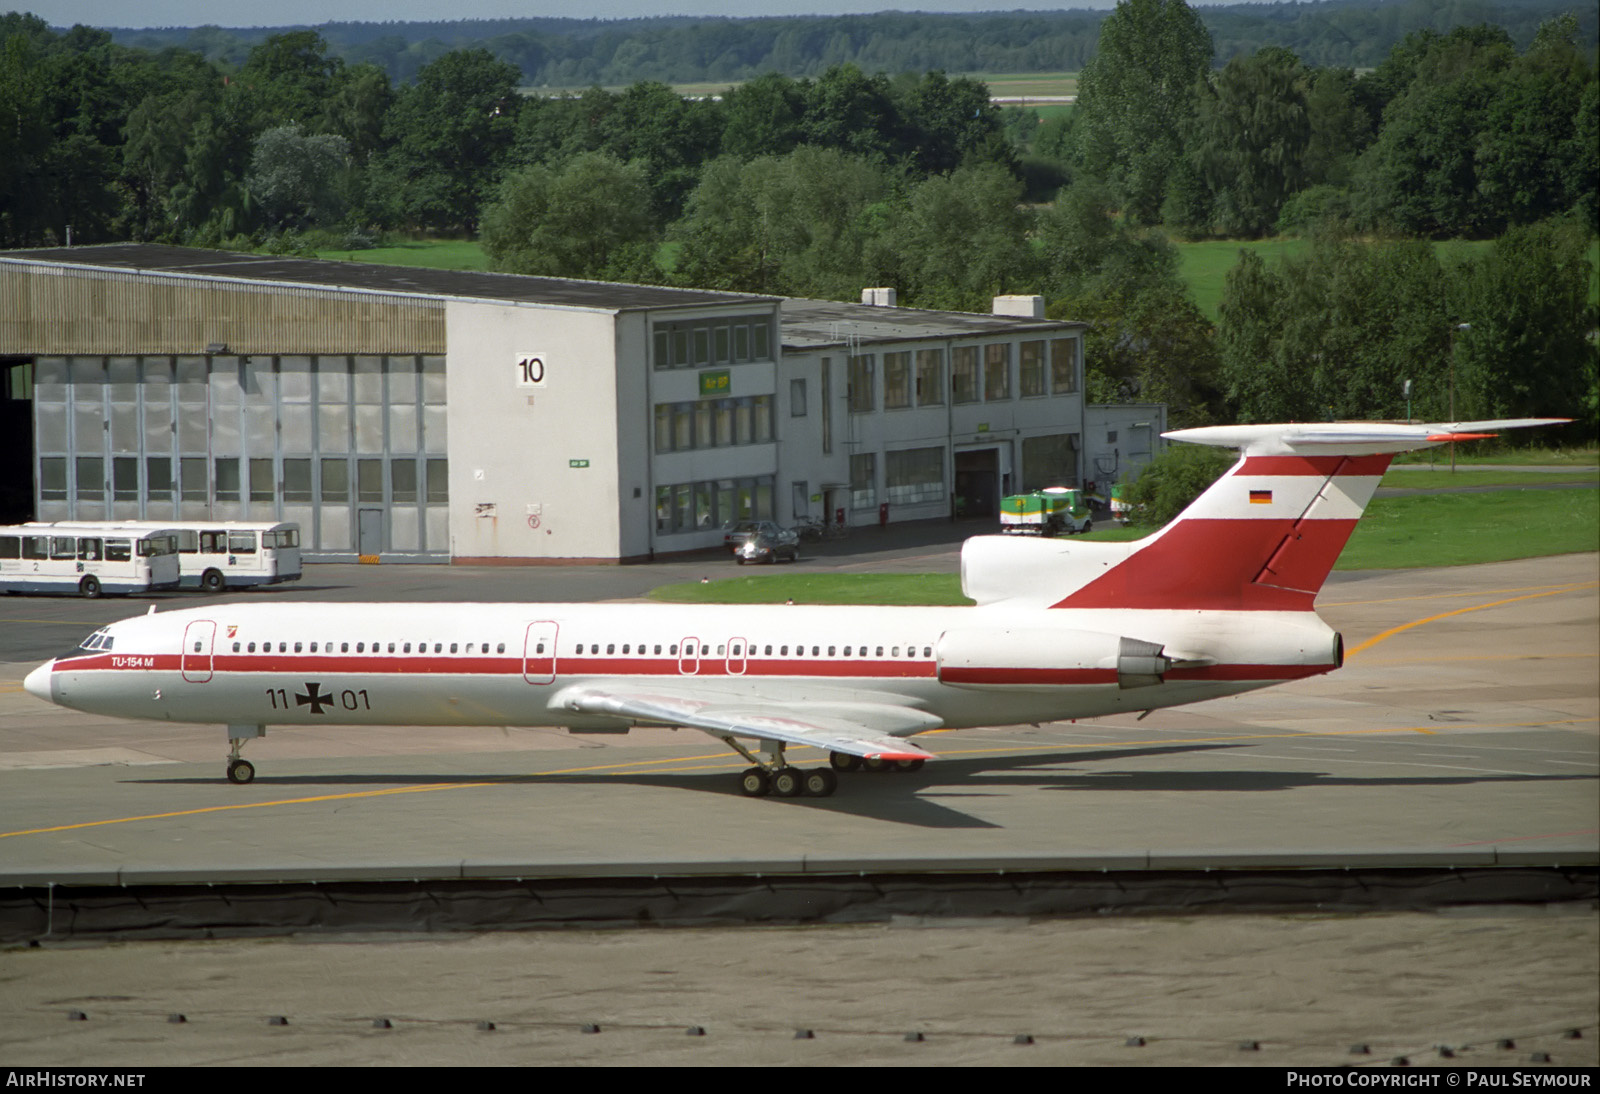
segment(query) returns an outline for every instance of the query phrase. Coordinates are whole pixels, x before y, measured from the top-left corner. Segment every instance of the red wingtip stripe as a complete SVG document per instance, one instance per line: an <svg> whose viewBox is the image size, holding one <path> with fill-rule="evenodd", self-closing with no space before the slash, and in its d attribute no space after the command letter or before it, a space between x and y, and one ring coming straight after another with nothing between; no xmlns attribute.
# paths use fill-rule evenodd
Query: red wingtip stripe
<svg viewBox="0 0 1600 1094"><path fill-rule="evenodd" d="M1499 434L1487 433L1441 433L1429 435L1426 440L1433 442L1466 441L1484 439L1493 439Z"/></svg>

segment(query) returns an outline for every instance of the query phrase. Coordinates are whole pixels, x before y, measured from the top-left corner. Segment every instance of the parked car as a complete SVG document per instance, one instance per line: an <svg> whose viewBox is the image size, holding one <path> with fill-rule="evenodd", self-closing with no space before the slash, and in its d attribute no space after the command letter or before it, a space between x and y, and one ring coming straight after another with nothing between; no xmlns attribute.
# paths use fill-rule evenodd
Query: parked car
<svg viewBox="0 0 1600 1094"><path fill-rule="evenodd" d="M732 553L753 533L766 537L775 545L795 546L799 539L798 534L769 521L744 520L723 525L725 547Z"/></svg>
<svg viewBox="0 0 1600 1094"><path fill-rule="evenodd" d="M779 542L762 533L749 533L734 549L734 560L740 565L750 562L772 563L783 557L794 562L798 557L798 546L792 536L789 542Z"/></svg>

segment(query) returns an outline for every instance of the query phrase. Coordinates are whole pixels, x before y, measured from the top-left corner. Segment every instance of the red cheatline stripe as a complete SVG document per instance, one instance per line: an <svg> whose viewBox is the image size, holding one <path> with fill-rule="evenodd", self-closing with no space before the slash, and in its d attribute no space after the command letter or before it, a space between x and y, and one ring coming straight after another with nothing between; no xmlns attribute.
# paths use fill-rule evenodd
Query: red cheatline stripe
<svg viewBox="0 0 1600 1094"><path fill-rule="evenodd" d="M939 677L944 683L1001 686L1043 685L1078 686L1113 684L1118 678L1114 669L1068 669L981 667L960 667L946 670ZM1282 680L1303 678L1332 671L1336 667L1332 663L1319 665L1230 664L1171 669L1164 674L1164 681L1221 681Z"/></svg>
<svg viewBox="0 0 1600 1094"><path fill-rule="evenodd" d="M1245 459L1242 467L1235 471L1235 475L1328 476L1338 472L1341 477L1382 476L1392 460L1391 454L1358 456L1252 456Z"/></svg>
<svg viewBox="0 0 1600 1094"><path fill-rule="evenodd" d="M1047 684L1065 686L1090 686L1117 682L1115 669L1087 668L954 667L938 675L934 662L824 661L761 661L749 663L743 676L871 678L884 680L936 677L950 683L999 684ZM411 675L425 672L402 657L320 659L312 655L300 657L275 655L271 658L219 657L212 671L218 674L355 675ZM676 660L642 659L638 660L562 658L558 668L563 676L661 677L742 675L729 672L723 662L701 663L698 672L680 673ZM1229 664L1173 669L1166 674L1167 680L1218 680L1291 679L1330 671L1334 665ZM489 675L515 679L523 674L521 660L474 661L470 668L463 660L429 673L436 675ZM156 669L83 664L100 658L83 658L57 663L57 671L179 671L177 656L158 657ZM550 675L548 665L530 664L529 673ZM191 663L190 673L208 671Z"/></svg>

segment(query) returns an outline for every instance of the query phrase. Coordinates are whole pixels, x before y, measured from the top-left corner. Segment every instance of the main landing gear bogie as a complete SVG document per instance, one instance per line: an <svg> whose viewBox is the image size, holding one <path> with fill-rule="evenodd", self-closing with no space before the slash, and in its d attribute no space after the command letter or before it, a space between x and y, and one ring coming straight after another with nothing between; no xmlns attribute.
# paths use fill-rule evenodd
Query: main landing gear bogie
<svg viewBox="0 0 1600 1094"><path fill-rule="evenodd" d="M740 790L748 797L763 797L769 794L785 798L805 796L822 798L831 796L837 788L838 780L833 771L827 768L805 769L784 766L770 773L758 765L747 770L741 775Z"/></svg>
<svg viewBox="0 0 1600 1094"><path fill-rule="evenodd" d="M835 772L852 772L860 770L877 773L884 772L910 773L920 770L926 764L924 759L900 760L887 760L879 758L866 759L838 752L830 752L830 765Z"/></svg>

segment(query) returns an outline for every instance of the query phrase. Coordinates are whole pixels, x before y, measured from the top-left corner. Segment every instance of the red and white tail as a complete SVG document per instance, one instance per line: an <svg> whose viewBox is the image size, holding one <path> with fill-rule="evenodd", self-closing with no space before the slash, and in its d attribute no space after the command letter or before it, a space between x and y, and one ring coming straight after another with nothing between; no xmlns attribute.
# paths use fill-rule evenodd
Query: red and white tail
<svg viewBox="0 0 1600 1094"><path fill-rule="evenodd" d="M1566 419L1525 419L1446 424L1342 423L1206 427L1165 433L1172 440L1239 448L1240 460L1165 528L1135 543L1038 545L1022 550L986 545L963 557L963 583L977 601L1032 600L1054 608L1308 611L1395 453L1494 435L1491 431L1558 423Z"/></svg>

